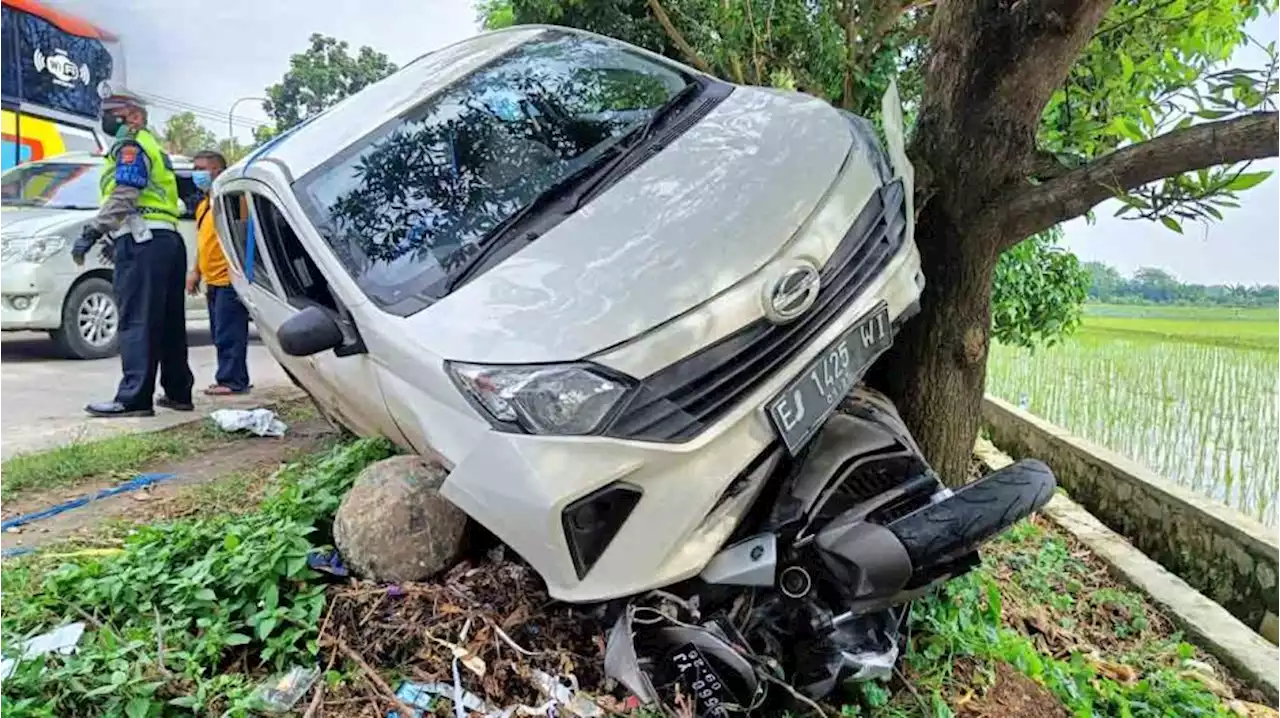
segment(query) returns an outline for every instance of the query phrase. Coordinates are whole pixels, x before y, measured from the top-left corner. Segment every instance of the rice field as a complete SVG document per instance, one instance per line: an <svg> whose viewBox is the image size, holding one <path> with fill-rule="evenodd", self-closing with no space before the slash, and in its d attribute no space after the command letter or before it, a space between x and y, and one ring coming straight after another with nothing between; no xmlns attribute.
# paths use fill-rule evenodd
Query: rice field
<svg viewBox="0 0 1280 718"><path fill-rule="evenodd" d="M1234 507L1273 527L1277 525L1277 492L1280 488L1280 417L1276 408L1280 399L1280 311L1272 309L1090 305L1083 326L1063 344L1034 352L1000 345L993 346L988 371L988 391L1089 440L1130 457L1170 479Z"/></svg>

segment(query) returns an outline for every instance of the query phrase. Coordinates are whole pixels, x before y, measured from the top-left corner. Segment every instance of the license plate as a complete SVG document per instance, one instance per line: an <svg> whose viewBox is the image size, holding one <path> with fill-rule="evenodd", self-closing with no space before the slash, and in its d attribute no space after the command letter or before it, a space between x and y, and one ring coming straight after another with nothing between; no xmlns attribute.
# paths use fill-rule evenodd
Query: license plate
<svg viewBox="0 0 1280 718"><path fill-rule="evenodd" d="M893 342L887 305L883 303L858 319L854 326L825 348L801 373L797 378L767 405L767 413L789 451L794 454L801 450L826 419L861 378L867 369Z"/></svg>
<svg viewBox="0 0 1280 718"><path fill-rule="evenodd" d="M696 705L695 715L717 718L729 718L726 703L733 703L731 693L698 648L692 644L685 644L668 659L676 672L680 683L693 699Z"/></svg>

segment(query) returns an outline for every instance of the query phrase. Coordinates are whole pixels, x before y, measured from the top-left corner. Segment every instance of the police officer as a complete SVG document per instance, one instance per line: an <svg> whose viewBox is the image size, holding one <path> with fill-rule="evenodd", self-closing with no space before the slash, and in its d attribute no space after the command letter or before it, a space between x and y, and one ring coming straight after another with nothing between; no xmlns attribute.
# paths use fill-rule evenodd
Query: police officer
<svg viewBox="0 0 1280 718"><path fill-rule="evenodd" d="M104 253L114 258L114 287L121 315L119 334L123 375L114 400L87 404L87 413L103 417L154 416L154 405L181 411L192 411L193 374L189 368L185 321L184 290L187 257L183 240L176 228L180 213L176 178L169 158L146 125L147 115L144 103L132 94L120 93L105 99L102 106L102 130L116 141L108 152L100 179L101 206L97 215L86 224L71 253L78 266L97 240L105 239ZM158 372L165 396L153 398Z"/></svg>

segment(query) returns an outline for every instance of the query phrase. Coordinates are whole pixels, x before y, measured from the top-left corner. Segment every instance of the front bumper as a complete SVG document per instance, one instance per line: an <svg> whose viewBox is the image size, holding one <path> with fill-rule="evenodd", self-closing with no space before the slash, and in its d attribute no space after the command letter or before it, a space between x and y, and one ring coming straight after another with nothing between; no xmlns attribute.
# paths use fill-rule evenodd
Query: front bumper
<svg viewBox="0 0 1280 718"><path fill-rule="evenodd" d="M671 584L696 575L730 536L768 478L769 467L756 461L779 442L776 433L765 414L765 406L825 348L883 300L895 322L914 312L923 282L919 254L912 240L904 243L878 276L800 351L729 410L687 442L663 443L601 437L548 437L485 431L453 469L441 491L446 497L518 551L543 577L553 598L575 602L593 602L630 595ZM576 501L619 483L643 494L590 570L580 578L565 537L563 512Z"/></svg>
<svg viewBox="0 0 1280 718"><path fill-rule="evenodd" d="M62 306L70 283L44 264L35 264L27 262L16 262L0 267L0 330L7 331L38 330L55 330L61 325Z"/></svg>

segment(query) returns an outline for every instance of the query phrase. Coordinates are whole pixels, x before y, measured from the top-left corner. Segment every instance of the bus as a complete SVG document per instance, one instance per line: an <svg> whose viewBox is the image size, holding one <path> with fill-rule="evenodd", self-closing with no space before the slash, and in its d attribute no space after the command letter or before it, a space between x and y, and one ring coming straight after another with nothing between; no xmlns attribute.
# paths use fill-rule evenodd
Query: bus
<svg viewBox="0 0 1280 718"><path fill-rule="evenodd" d="M102 152L106 145L98 127L102 100L124 84L124 52L119 37L81 18L49 7L36 0L0 0L0 44L2 76L0 82L0 170L67 152L83 151Z"/></svg>

